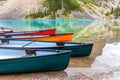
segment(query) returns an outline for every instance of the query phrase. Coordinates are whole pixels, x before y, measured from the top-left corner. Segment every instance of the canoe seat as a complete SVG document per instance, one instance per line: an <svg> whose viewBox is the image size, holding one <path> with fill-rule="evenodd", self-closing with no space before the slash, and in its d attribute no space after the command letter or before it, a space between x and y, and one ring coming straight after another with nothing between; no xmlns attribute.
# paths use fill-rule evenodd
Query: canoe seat
<svg viewBox="0 0 120 80"><path fill-rule="evenodd" d="M30 56L36 56L36 50L25 50L25 54L24 55L25 57Z"/></svg>
<svg viewBox="0 0 120 80"><path fill-rule="evenodd" d="M61 42L56 42L56 45L59 46L64 46L65 43Z"/></svg>
<svg viewBox="0 0 120 80"><path fill-rule="evenodd" d="M9 40L7 39L3 39L2 41L1 39L1 44L8 44L9 42Z"/></svg>
<svg viewBox="0 0 120 80"><path fill-rule="evenodd" d="M5 35L6 40L7 39L11 39L12 38L11 35Z"/></svg>

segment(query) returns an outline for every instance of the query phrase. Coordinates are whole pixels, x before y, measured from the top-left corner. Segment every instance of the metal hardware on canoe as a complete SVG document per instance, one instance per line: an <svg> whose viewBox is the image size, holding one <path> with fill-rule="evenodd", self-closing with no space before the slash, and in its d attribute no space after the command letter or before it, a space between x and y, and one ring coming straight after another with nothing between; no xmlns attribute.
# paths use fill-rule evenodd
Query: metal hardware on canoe
<svg viewBox="0 0 120 80"><path fill-rule="evenodd" d="M11 39L13 37L10 35L5 35L6 40L7 39Z"/></svg>
<svg viewBox="0 0 120 80"><path fill-rule="evenodd" d="M10 33L14 31L13 30L9 28L0 27L0 32L6 33Z"/></svg>
<svg viewBox="0 0 120 80"><path fill-rule="evenodd" d="M64 46L65 43L61 42L56 42L56 45L59 46Z"/></svg>
<svg viewBox="0 0 120 80"><path fill-rule="evenodd" d="M25 50L25 52L24 56L36 56L36 50Z"/></svg>
<svg viewBox="0 0 120 80"><path fill-rule="evenodd" d="M9 40L7 39L2 39L1 42L3 44L8 44L9 42Z"/></svg>
<svg viewBox="0 0 120 80"><path fill-rule="evenodd" d="M60 50L56 50L56 52L60 52Z"/></svg>

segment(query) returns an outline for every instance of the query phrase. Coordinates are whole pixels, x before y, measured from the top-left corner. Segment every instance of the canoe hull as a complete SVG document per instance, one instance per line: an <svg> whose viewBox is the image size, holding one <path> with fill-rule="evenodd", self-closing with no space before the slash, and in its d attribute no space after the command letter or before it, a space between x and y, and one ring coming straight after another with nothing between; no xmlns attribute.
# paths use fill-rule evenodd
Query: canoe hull
<svg viewBox="0 0 120 80"><path fill-rule="evenodd" d="M84 45L80 45L74 46L60 47L49 48L49 49L53 49L64 50L71 50L72 52L71 57L80 57L89 56L91 53L93 46L93 44L88 44Z"/></svg>
<svg viewBox="0 0 120 80"><path fill-rule="evenodd" d="M45 41L58 42L71 42L73 37L73 34L65 34L61 35L51 36L46 37L42 37L30 38L20 38L17 40L28 40L41 41Z"/></svg>
<svg viewBox="0 0 120 80"><path fill-rule="evenodd" d="M31 35L41 35L50 34L48 35L53 34L57 33L56 32L56 30L54 29L49 29L51 30L46 30L36 31L32 31L20 32L16 32L6 34L8 35L12 35L10 34L18 36Z"/></svg>
<svg viewBox="0 0 120 80"><path fill-rule="evenodd" d="M39 32L33 33L28 34L31 35L39 35L42 34L40 35L47 34L55 34L56 32L56 30L54 29L52 30L48 30Z"/></svg>
<svg viewBox="0 0 120 80"><path fill-rule="evenodd" d="M62 70L66 69L69 63L71 53L69 51L69 53L57 55L55 56L47 56L34 58L18 59L14 60L0 61L0 74L4 74L15 73L22 73L33 72L48 71L55 71Z"/></svg>
<svg viewBox="0 0 120 80"><path fill-rule="evenodd" d="M38 41L32 41L18 40L19 41L15 40L13 41L9 41L11 42L7 41L9 42L7 46L7 43L6 45L2 44L4 45L0 45L0 47L5 47L5 46L9 48L10 47L12 47L12 44L14 49L15 48L21 48L25 47L23 48L37 49L53 49L57 50L55 49L60 50L71 50L72 52L72 57L77 56L75 57L79 56L77 57L89 56L91 53L93 47L93 43L81 43L67 42L52 42ZM14 46L15 45L16 43L16 46Z"/></svg>
<svg viewBox="0 0 120 80"><path fill-rule="evenodd" d="M44 48L37 46L39 47L34 47L32 48L31 46L32 49L37 49L35 48L40 49L52 49L57 50L55 49L60 50L71 50L72 52L71 57L82 57L89 56L91 53L93 46L92 42L91 44L75 45L76 46L66 46L56 47L58 46L54 47L42 47ZM48 43L48 45L49 45L49 44ZM30 48L30 47L29 47L29 48Z"/></svg>

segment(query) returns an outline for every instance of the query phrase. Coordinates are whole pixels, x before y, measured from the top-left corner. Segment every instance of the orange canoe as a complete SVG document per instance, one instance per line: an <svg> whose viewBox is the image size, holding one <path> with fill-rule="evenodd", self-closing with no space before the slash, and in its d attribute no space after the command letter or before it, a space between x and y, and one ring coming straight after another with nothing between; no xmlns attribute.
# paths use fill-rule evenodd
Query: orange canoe
<svg viewBox="0 0 120 80"><path fill-rule="evenodd" d="M46 35L37 35L23 36L15 36L9 35L5 35L4 34L5 38L13 39L26 40L40 41L47 41L60 42L71 42L73 37L73 33L68 33L64 34L60 34Z"/></svg>

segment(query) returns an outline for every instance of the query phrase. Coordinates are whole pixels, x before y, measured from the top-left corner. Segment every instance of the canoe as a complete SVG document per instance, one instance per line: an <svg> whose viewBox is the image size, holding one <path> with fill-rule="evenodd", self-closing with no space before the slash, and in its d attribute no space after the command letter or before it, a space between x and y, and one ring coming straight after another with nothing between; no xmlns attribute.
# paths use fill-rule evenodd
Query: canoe
<svg viewBox="0 0 120 80"><path fill-rule="evenodd" d="M18 36L31 35L36 35L49 34L55 34L56 33L56 29L47 29L49 30L45 30L33 31L25 31L17 32L9 33L5 33L5 35L14 35Z"/></svg>
<svg viewBox="0 0 120 80"><path fill-rule="evenodd" d="M13 32L13 30L9 28L0 27L0 33L9 33Z"/></svg>
<svg viewBox="0 0 120 80"><path fill-rule="evenodd" d="M29 35L23 36L9 35L0 35L1 40L3 38L10 39L14 39L25 40L29 40L42 41L50 41L63 42L71 42L73 37L73 33L68 33L64 34L59 34L45 35Z"/></svg>
<svg viewBox="0 0 120 80"><path fill-rule="evenodd" d="M66 50L71 50L72 52L71 56L74 57L78 57L89 56L91 52L93 47L93 43L82 43L68 42L52 42L38 41L32 41L18 40L14 40L2 39L4 40L0 40L2 41L0 45L0 47L12 48L10 47L15 48L24 48L39 49L51 49Z"/></svg>
<svg viewBox="0 0 120 80"><path fill-rule="evenodd" d="M4 74L17 73L24 73L33 72L48 71L56 71L63 70L67 68L69 63L71 52L72 51L58 50L48 50L32 49L15 49L11 48L11 49L4 48L0 48L0 74Z"/></svg>

